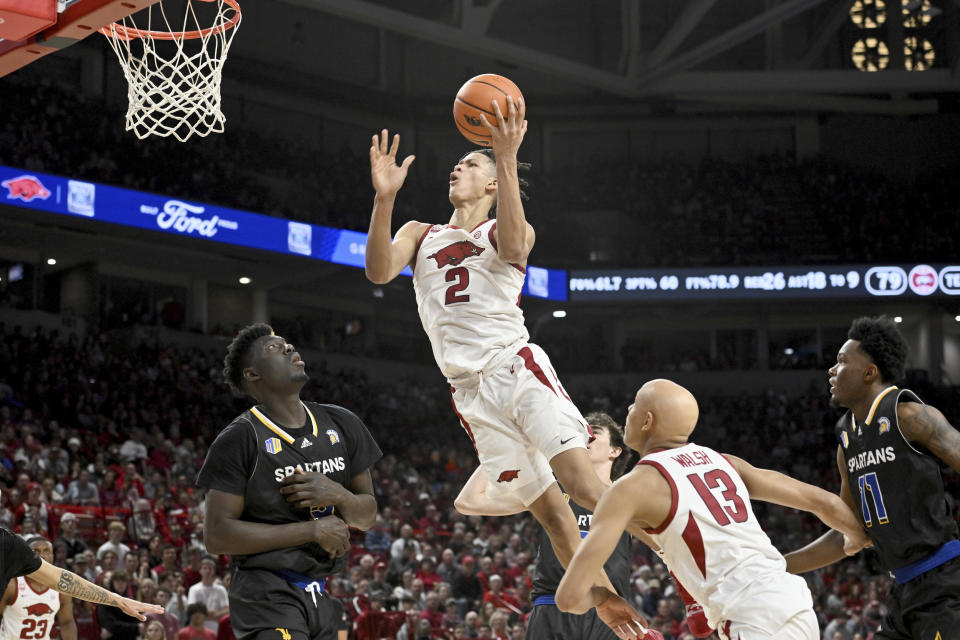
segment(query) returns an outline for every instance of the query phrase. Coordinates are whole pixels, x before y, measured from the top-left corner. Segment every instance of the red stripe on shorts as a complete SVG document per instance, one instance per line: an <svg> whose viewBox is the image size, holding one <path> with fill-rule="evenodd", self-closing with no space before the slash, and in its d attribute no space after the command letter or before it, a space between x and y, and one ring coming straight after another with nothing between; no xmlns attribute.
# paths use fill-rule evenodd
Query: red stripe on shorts
<svg viewBox="0 0 960 640"><path fill-rule="evenodd" d="M558 388L565 399L572 402L569 396L566 392L556 373L555 369L551 365L550 369L553 379L556 383Z"/></svg>
<svg viewBox="0 0 960 640"><path fill-rule="evenodd" d="M470 427L466 420L465 420L457 409L453 395L455 391L454 387L451 386L451 405L461 424L470 438L476 453L479 456L474 436Z"/></svg>
<svg viewBox="0 0 960 640"><path fill-rule="evenodd" d="M557 395L556 391L540 366L534 359L533 353L529 347L523 347L518 353L523 359L526 368L532 372L539 381Z"/></svg>

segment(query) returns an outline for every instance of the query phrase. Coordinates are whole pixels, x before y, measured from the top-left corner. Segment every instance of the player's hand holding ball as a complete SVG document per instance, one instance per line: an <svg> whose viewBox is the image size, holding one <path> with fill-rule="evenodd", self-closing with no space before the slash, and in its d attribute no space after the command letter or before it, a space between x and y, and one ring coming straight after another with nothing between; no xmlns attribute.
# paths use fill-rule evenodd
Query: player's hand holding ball
<svg viewBox="0 0 960 640"><path fill-rule="evenodd" d="M490 145L498 158L511 156L515 157L527 129L527 122L525 118L525 104L521 98L516 103L510 95L505 98L505 103L502 107L499 100L492 103L496 114L496 124L491 123L484 114L480 114L482 124L488 129L491 140Z"/></svg>
<svg viewBox="0 0 960 640"><path fill-rule="evenodd" d="M481 74L470 79L461 86L454 101L453 110L454 121L461 134L472 143L486 147L492 147L497 154L503 145L498 144L505 139L505 124L514 130L509 134L521 134L513 148L515 152L526 129L525 114L526 103L518 86L508 78L495 74ZM493 137L498 134L499 129L499 141ZM511 113L511 108L516 109L515 113Z"/></svg>

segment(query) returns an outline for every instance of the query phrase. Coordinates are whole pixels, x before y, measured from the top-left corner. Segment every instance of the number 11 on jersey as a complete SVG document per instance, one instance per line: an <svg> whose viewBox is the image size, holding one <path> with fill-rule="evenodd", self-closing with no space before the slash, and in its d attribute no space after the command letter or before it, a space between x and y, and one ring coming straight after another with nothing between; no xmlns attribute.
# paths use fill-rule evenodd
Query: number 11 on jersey
<svg viewBox="0 0 960 640"><path fill-rule="evenodd" d="M889 522L877 476L875 471L858 477L858 482L861 498L861 506L864 522L867 527L873 526L873 517L868 505L867 494L871 496L877 516L878 524L885 524Z"/></svg>

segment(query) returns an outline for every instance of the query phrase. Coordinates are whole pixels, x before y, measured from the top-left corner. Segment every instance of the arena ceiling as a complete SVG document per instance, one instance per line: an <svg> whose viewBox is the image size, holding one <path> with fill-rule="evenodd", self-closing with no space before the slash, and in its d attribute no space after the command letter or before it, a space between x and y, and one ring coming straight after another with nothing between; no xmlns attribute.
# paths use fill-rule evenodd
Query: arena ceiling
<svg viewBox="0 0 960 640"><path fill-rule="evenodd" d="M298 11L335 17L399 39L408 66L419 60L432 60L440 69L415 68L406 72L407 93L429 92L428 80L449 88L442 69L457 66L482 69L486 59L531 76L539 96L552 93L573 103L588 98L605 103L652 104L681 111L742 110L798 110L902 115L937 112L940 96L960 90L958 32L960 0L598 0L594 2L562 0L276 0ZM862 62L886 67L880 72L861 72L851 56L859 40L868 46ZM906 70L918 58L925 71ZM934 56L917 50L927 43Z"/></svg>

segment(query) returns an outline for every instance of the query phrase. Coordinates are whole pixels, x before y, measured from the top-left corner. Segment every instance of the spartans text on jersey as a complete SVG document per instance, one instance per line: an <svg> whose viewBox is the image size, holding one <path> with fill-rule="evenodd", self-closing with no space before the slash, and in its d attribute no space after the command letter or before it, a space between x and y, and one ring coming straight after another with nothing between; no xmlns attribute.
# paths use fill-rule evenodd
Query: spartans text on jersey
<svg viewBox="0 0 960 640"><path fill-rule="evenodd" d="M343 456L334 457L314 462L307 462L293 466L276 467L274 474L277 482L282 482L284 477L292 475L298 470L302 472L316 472L328 474L334 471L342 471L346 469L345 460Z"/></svg>
<svg viewBox="0 0 960 640"><path fill-rule="evenodd" d="M875 449L870 451L862 452L848 460L849 472L857 471L871 465L875 465L882 462L893 462L896 458L894 447L888 445L887 447Z"/></svg>

